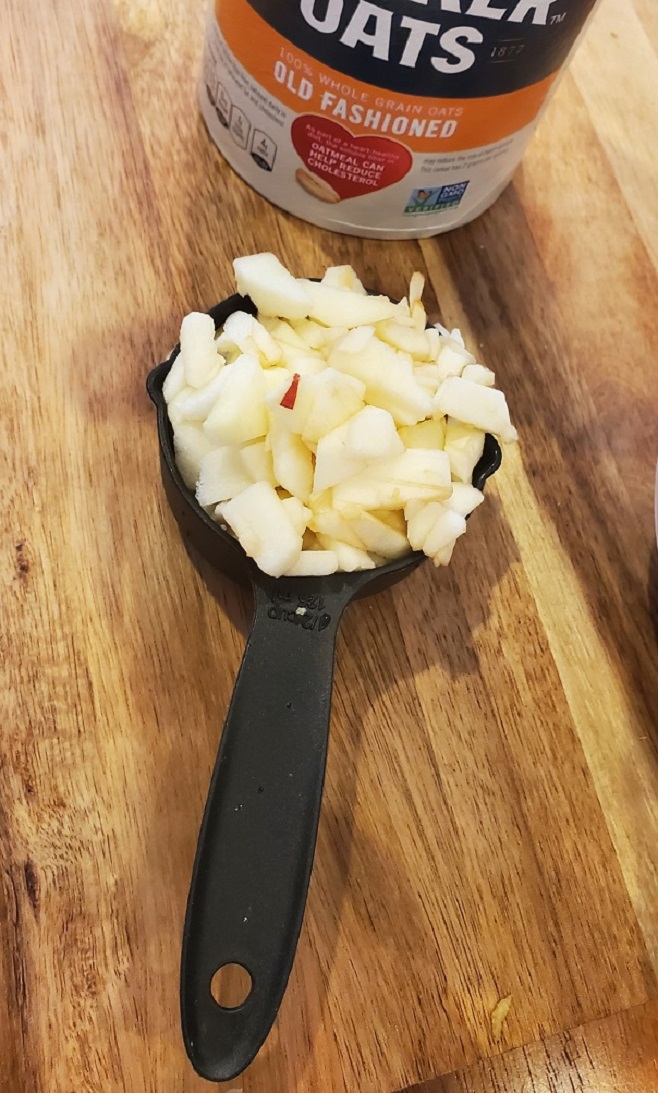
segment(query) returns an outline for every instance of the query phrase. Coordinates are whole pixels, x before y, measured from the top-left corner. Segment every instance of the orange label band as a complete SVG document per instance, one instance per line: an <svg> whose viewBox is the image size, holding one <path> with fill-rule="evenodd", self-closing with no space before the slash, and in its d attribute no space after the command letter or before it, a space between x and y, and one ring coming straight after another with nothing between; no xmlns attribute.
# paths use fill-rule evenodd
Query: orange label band
<svg viewBox="0 0 658 1093"><path fill-rule="evenodd" d="M292 44L261 18L245 0L216 0L216 17L221 32L235 58L261 87L295 113L320 115L344 126L355 136L387 136L397 139L412 151L426 154L465 151L492 144L511 136L534 121L556 78L555 74L520 90L503 95L471 99L437 99L390 92L347 76L327 66Z"/></svg>

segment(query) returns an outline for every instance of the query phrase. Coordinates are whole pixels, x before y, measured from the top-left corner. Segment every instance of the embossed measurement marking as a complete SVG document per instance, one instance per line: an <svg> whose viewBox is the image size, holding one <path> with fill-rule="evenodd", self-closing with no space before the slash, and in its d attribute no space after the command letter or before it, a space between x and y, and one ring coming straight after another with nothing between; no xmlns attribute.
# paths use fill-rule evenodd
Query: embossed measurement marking
<svg viewBox="0 0 658 1093"><path fill-rule="evenodd" d="M289 592L282 592L271 595L272 605L268 610L268 618L277 621L284 621L300 627L305 630L320 632L326 629L331 622L331 615L324 611L325 602L324 597L311 594L301 594L294 596Z"/></svg>

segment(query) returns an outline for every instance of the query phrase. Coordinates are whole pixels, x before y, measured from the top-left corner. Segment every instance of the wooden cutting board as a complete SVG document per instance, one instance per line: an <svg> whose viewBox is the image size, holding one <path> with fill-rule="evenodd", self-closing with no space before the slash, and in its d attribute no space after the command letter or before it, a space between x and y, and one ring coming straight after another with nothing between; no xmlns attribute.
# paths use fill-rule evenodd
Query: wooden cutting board
<svg viewBox="0 0 658 1093"><path fill-rule="evenodd" d="M415 268L427 273L430 314L462 329L506 390L520 436L447 572L425 566L399 588L349 609L340 639L326 795L310 899L293 975L275 1029L252 1068L225 1089L245 1093L388 1093L436 1079L424 1093L655 1090L658 1035L658 761L657 562L652 507L658 440L658 177L654 142L658 20L651 0L606 0L512 185L489 213L464 230L422 243L384 244L330 235L276 212L232 175L208 139L194 103L203 32L203 5L186 0L64 0L56 5L6 5L0 52L2 324L2 734L0 740L0 1088L11 1093L189 1093L206 1088L187 1063L179 1033L178 962L187 887L205 794L250 615L245 594L195 567L180 541L160 487L154 417L143 387L148 369L173 346L183 313L208 307L231 291L231 257L271 248L300 275L318 275L327 264L352 262L366 282L397 297ZM512 1002L499 1030L491 1014L504 997Z"/></svg>

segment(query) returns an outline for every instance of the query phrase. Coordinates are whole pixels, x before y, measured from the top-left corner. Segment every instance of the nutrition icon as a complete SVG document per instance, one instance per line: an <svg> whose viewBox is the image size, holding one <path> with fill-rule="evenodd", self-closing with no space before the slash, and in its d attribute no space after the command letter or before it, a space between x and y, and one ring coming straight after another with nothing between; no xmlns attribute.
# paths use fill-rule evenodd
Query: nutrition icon
<svg viewBox="0 0 658 1093"><path fill-rule="evenodd" d="M251 125L243 111L234 105L231 110L230 125L230 132L235 143L240 147L246 149L248 145L249 136L251 129Z"/></svg>
<svg viewBox="0 0 658 1093"><path fill-rule="evenodd" d="M216 91L214 103L216 112L220 122L224 128L228 128L232 109L232 102L224 87L218 83Z"/></svg>
<svg viewBox="0 0 658 1093"><path fill-rule="evenodd" d="M266 171L272 171L276 157L277 151L277 145L268 135L259 130L255 130L252 138L251 149L251 155L256 164L262 169Z"/></svg>
<svg viewBox="0 0 658 1093"><path fill-rule="evenodd" d="M228 128L232 106L232 102L225 89L221 83L217 83L213 86L212 81L206 80L206 90L209 100L214 108L220 122L224 128Z"/></svg>

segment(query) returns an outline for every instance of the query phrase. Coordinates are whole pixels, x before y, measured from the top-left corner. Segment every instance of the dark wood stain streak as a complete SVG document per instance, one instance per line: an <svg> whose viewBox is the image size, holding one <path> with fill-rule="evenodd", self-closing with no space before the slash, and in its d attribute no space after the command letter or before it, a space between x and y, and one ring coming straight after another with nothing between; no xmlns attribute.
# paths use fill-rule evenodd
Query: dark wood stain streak
<svg viewBox="0 0 658 1093"><path fill-rule="evenodd" d="M24 580L30 572L30 562L27 553L27 549L25 541L20 541L15 544L16 563L16 570L18 578Z"/></svg>
<svg viewBox="0 0 658 1093"><path fill-rule="evenodd" d="M23 868L26 892L31 906L36 916L38 917L40 906L40 884L38 874L34 864L29 858L23 863Z"/></svg>
<svg viewBox="0 0 658 1093"><path fill-rule="evenodd" d="M22 912L22 893L10 866L0 869L0 920L5 931L5 938L0 950L0 970L2 986L0 993L0 1046L2 1050L2 1073L0 1077L0 1088L6 1088L8 1093L25 1093L39 1090L39 1068L32 1022L31 999L28 986L29 965L30 957L27 934ZM9 835L4 809L0 801L0 848L4 862L11 862Z"/></svg>

